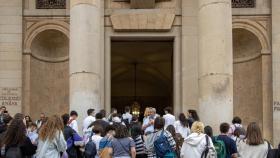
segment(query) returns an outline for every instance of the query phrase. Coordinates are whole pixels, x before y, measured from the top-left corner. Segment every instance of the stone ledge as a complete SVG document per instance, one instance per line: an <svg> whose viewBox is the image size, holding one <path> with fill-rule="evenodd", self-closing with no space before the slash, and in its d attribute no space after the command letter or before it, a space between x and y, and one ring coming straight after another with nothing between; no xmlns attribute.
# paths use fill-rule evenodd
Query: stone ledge
<svg viewBox="0 0 280 158"><path fill-rule="evenodd" d="M113 27L114 31L140 31L138 32L145 31L169 31L171 28L175 18L175 14L173 13L157 13L152 12L148 13L136 13L118 14L114 14L110 17Z"/></svg>

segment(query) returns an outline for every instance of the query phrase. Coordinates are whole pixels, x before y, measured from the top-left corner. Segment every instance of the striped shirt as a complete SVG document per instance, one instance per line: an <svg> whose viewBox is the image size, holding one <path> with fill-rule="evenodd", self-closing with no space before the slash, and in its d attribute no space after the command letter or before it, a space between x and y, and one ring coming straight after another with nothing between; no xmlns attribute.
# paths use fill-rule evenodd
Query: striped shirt
<svg viewBox="0 0 280 158"><path fill-rule="evenodd" d="M164 129L164 133L163 133L166 138L167 136L167 139L170 145L175 152L176 147L176 143L170 132L169 132L165 130ZM147 136L150 137L154 137L154 139L149 139L152 140L154 141L149 143L154 143L155 140L160 137L160 136L162 132L162 130L161 130L159 131L158 131ZM155 150L153 149L154 150L149 150L147 154L148 154L148 158L157 158Z"/></svg>
<svg viewBox="0 0 280 158"><path fill-rule="evenodd" d="M136 147L136 155L141 154L145 154L145 144L144 143L141 135L137 136L134 140Z"/></svg>

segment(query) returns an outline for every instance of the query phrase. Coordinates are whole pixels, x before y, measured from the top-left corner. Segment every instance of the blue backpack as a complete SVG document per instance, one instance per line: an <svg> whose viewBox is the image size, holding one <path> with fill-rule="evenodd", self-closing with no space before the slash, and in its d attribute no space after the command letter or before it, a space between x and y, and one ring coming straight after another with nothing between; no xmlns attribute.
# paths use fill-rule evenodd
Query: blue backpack
<svg viewBox="0 0 280 158"><path fill-rule="evenodd" d="M171 147L167 138L164 134L164 130L163 129L158 139L155 140L154 145L154 149L156 153L157 158L162 158L166 157L171 154L172 156L173 151L172 147Z"/></svg>
<svg viewBox="0 0 280 158"><path fill-rule="evenodd" d="M96 145L93 141L92 138L92 134L89 138L89 142L85 145L85 149L84 154L85 158L95 158L96 154L97 154Z"/></svg>

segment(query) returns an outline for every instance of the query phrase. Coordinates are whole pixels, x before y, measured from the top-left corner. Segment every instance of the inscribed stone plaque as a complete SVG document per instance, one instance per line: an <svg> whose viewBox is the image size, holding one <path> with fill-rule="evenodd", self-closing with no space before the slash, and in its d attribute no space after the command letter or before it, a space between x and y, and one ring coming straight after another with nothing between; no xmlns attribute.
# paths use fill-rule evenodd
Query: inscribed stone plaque
<svg viewBox="0 0 280 158"><path fill-rule="evenodd" d="M16 106L20 105L21 97L21 88L17 87L0 87L0 105L3 106Z"/></svg>

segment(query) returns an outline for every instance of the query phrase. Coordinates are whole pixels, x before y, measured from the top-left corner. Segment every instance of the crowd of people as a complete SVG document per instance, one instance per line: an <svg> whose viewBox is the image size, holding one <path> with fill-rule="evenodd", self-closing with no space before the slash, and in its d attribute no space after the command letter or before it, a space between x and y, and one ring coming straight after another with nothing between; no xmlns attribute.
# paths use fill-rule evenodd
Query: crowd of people
<svg viewBox="0 0 280 158"><path fill-rule="evenodd" d="M188 110L187 115L180 113L176 119L172 112L172 108L168 107L164 108L165 114L162 116L158 115L155 108L149 107L145 109L143 120L138 120L140 117L131 115L129 107L125 107L125 114L118 114L117 109L112 109L112 113L106 118L106 111L102 110L96 113L94 109L87 109L88 116L84 119L81 127L77 120L79 114L75 111L71 111L70 114L63 114L62 116L54 115L47 117L43 112L39 119L33 122L30 116L25 116L19 113L11 117L4 106L0 108L0 136L1 158L240 158L280 158L279 147L274 149L268 141L263 138L259 125L255 121L248 124L246 131L242 124L242 120L238 117L234 117L231 124L225 122L220 124L220 134L216 136L213 135L213 130L211 126L206 126L201 122L197 113L195 110Z"/></svg>

